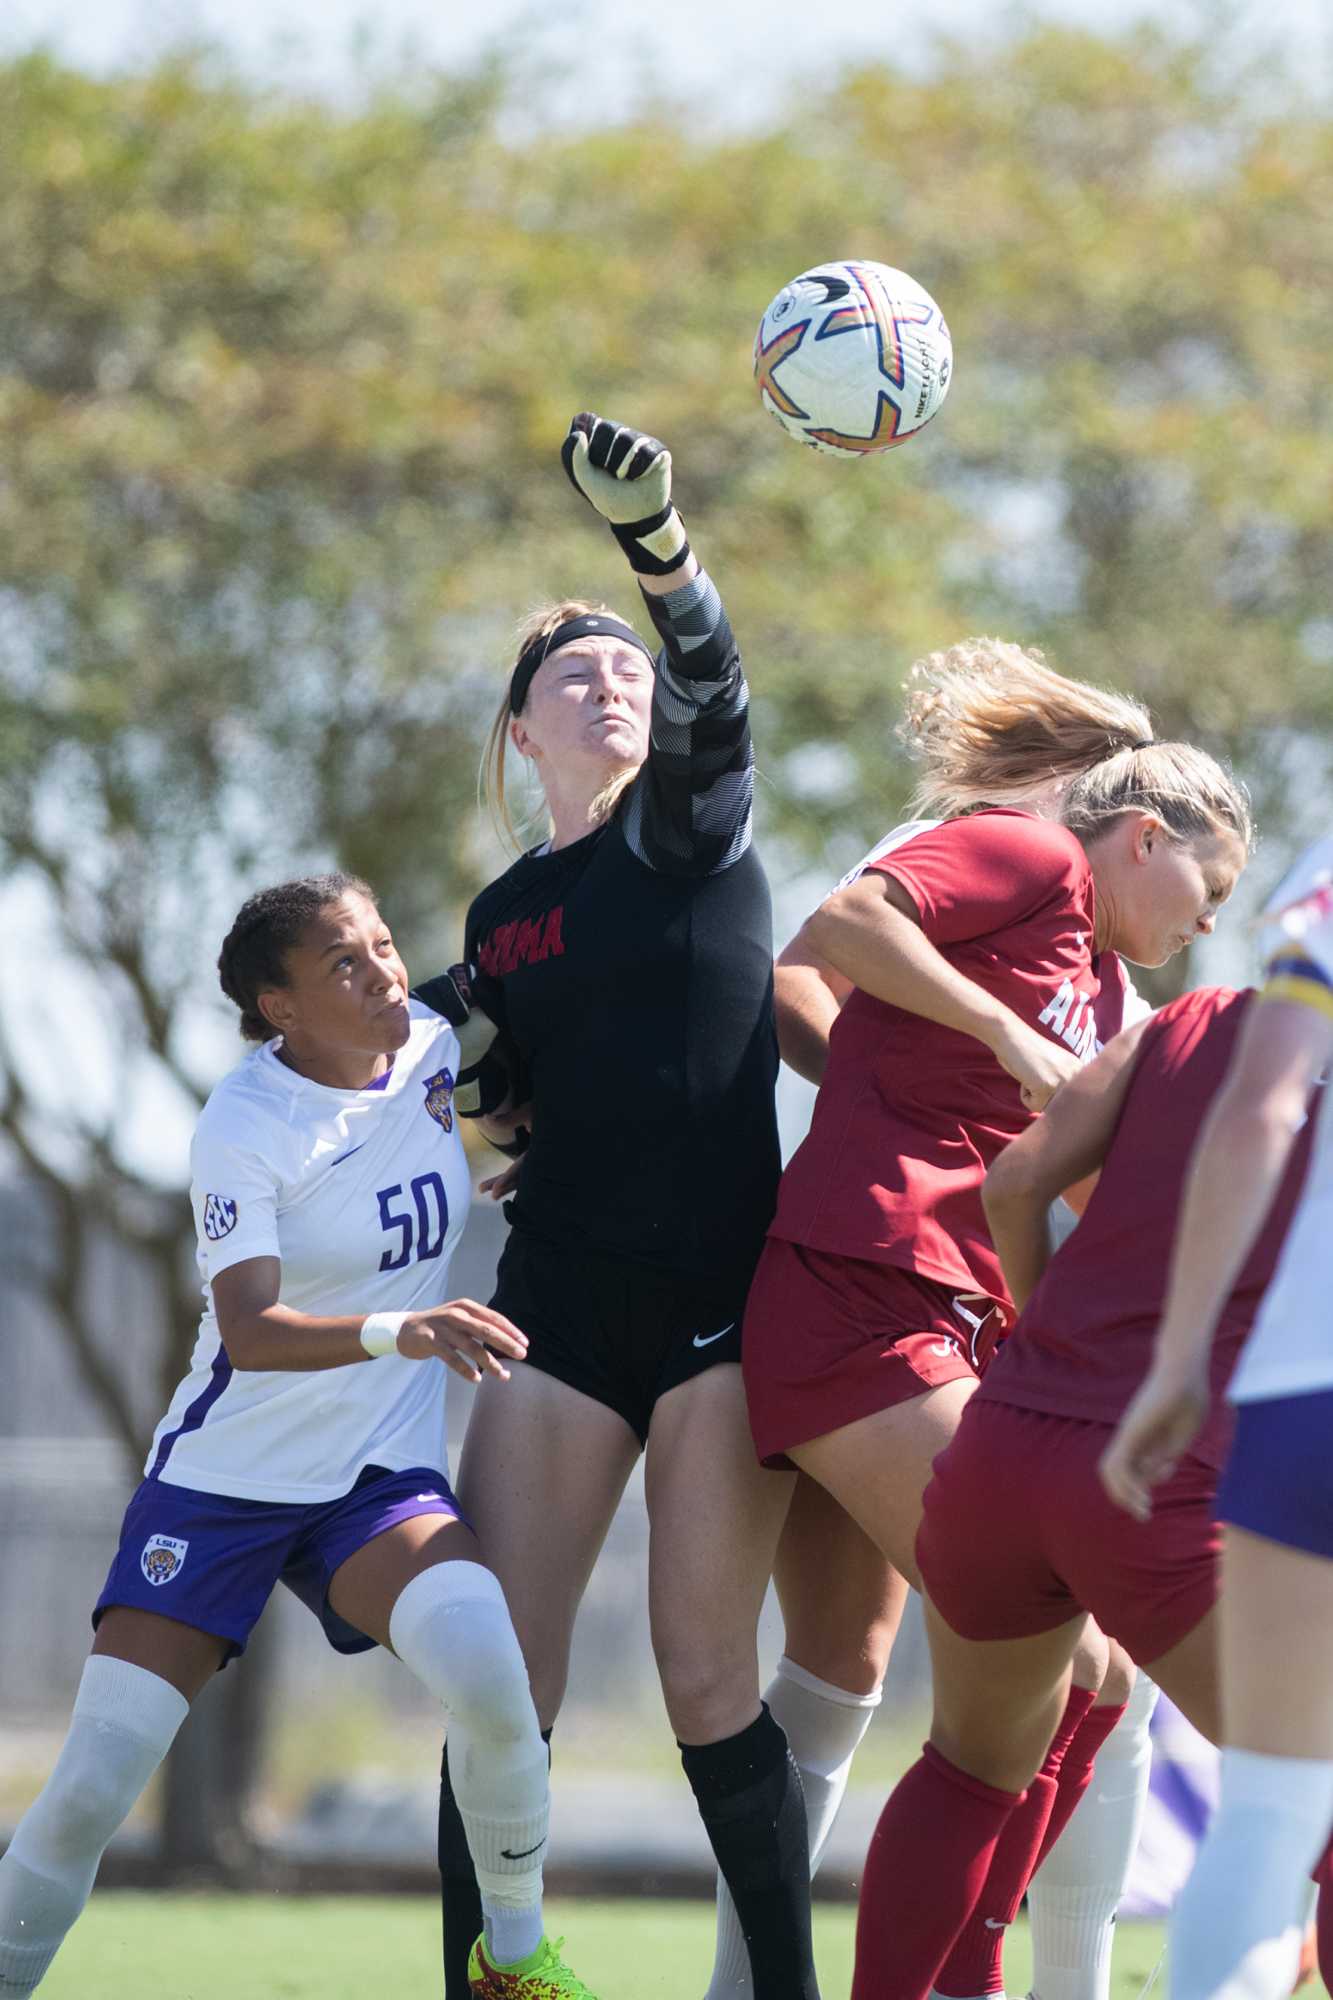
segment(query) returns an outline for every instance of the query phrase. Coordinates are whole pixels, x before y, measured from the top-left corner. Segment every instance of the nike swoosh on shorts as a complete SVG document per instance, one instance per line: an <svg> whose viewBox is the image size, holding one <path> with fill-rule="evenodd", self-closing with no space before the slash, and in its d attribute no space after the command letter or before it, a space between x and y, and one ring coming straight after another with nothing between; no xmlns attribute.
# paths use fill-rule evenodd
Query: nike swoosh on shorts
<svg viewBox="0 0 1333 2000"><path fill-rule="evenodd" d="M736 1323L734 1321L729 1323L716 1333L706 1337L695 1336L692 1343L695 1348L702 1348L715 1342L734 1329Z"/></svg>

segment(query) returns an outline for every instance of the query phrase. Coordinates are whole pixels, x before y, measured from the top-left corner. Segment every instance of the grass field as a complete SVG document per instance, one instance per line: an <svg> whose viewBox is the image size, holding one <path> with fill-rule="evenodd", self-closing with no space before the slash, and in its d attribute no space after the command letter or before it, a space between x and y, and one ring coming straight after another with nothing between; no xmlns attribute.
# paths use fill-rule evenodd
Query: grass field
<svg viewBox="0 0 1333 2000"><path fill-rule="evenodd" d="M438 1907L429 1899L242 1897L108 1893L96 1896L41 1988L42 2000L256 2000L434 2000L440 1995ZM568 1958L601 2000L702 2000L711 1963L713 1912L710 1904L666 1901L551 1902L550 1928L568 1937ZM850 1907L820 1906L815 1913L820 1979L825 2000L843 2000L850 1986L853 1914ZM1159 1957L1163 1933L1159 1925L1126 1924L1118 1936L1112 2000L1137 2000ZM1026 1992L1029 1963L1026 1925L1019 1923L1009 1944L1006 1969L1009 1992Z"/></svg>

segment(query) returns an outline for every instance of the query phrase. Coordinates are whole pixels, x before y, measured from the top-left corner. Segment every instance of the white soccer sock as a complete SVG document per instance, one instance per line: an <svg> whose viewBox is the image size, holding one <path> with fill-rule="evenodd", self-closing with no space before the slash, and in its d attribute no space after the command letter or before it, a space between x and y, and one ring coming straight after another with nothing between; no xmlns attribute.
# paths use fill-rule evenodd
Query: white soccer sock
<svg viewBox="0 0 1333 2000"><path fill-rule="evenodd" d="M1333 1812L1333 1761L1266 1755L1228 1748L1222 1751L1220 1803L1170 1925L1173 2000L1279 2000L1291 1991L1299 1956L1309 1873L1326 1843Z"/></svg>
<svg viewBox="0 0 1333 2000"><path fill-rule="evenodd" d="M420 1572L399 1595L390 1618L390 1638L395 1652L447 1709L450 1774L479 1886L488 1954L497 1963L509 1965L533 1953L542 1938L542 1862L549 1822L548 1755L530 1692L527 1672L499 1582L489 1570L472 1562L449 1561Z"/></svg>
<svg viewBox="0 0 1333 2000"><path fill-rule="evenodd" d="M1137 1846L1148 1792L1152 1752L1149 1724L1160 1691L1140 1669L1121 1718L1097 1753L1091 1784L1029 1886L1028 1901L1033 1957L1032 1993L1039 2000L1108 2000L1116 1915Z"/></svg>
<svg viewBox="0 0 1333 2000"><path fill-rule="evenodd" d="M762 1698L786 1734L791 1752L799 1768L805 1799L812 1877L816 1870L845 1793L853 1757L880 1702L880 1689L864 1697L829 1684L783 1655ZM735 1906L725 1882L719 1875L717 1886L717 1935L714 1966L706 2000L744 2000L751 1992L750 1962Z"/></svg>
<svg viewBox="0 0 1333 2000"><path fill-rule="evenodd" d="M93 1655L85 1663L67 1737L47 1784L22 1819L0 1864L0 1995L5 2000L26 2000L44 1976L63 1939L88 1900L104 1848L128 1814L162 1760L190 1707L171 1684L142 1668L106 1655Z"/></svg>

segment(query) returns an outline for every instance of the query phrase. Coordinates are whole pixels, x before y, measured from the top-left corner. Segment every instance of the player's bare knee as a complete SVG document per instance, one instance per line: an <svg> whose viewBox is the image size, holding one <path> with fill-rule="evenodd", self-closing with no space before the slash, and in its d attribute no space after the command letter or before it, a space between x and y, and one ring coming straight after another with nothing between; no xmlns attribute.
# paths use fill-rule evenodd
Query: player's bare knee
<svg viewBox="0 0 1333 2000"><path fill-rule="evenodd" d="M1137 1677L1137 1668L1120 1642L1108 1640L1108 1660L1097 1698L1098 1706L1123 1707L1128 1701Z"/></svg>
<svg viewBox="0 0 1333 2000"><path fill-rule="evenodd" d="M1108 1672L1111 1643L1090 1618L1086 1623L1075 1648L1072 1663L1072 1686L1100 1695Z"/></svg>
<svg viewBox="0 0 1333 2000"><path fill-rule="evenodd" d="M680 1742L697 1743L715 1741L738 1730L754 1718L758 1702L757 1666L752 1641L747 1648L702 1650L666 1640L655 1647L664 1700L672 1727Z"/></svg>
<svg viewBox="0 0 1333 2000"><path fill-rule="evenodd" d="M937 1716L932 1724L930 1739L932 1746L957 1769L983 1783L1004 1791L1021 1792L1028 1786L1040 1768L1046 1745L1035 1732L987 1730L982 1726L956 1729Z"/></svg>
<svg viewBox="0 0 1333 2000"><path fill-rule="evenodd" d="M863 1697L873 1694L883 1685L896 1627L877 1624L868 1629L815 1631L803 1629L797 1636L788 1631L784 1648L786 1658L814 1677L848 1693Z"/></svg>

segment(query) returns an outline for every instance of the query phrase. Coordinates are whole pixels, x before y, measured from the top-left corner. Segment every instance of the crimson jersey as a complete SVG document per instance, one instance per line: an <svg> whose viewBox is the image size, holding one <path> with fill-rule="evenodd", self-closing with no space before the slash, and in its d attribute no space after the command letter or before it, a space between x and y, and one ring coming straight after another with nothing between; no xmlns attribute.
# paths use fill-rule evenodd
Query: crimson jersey
<svg viewBox="0 0 1333 2000"><path fill-rule="evenodd" d="M1000 1150L1032 1121L1017 1084L980 1040L873 998L857 988L832 1028L828 1060L809 1134L784 1173L771 1234L824 1252L893 1264L960 1290L1008 1298L979 1199L985 1172ZM1087 1059L1121 1027L1126 979L1114 953L1093 953L1094 885L1086 854L1075 836L1055 822L1016 810L999 808L941 824L869 864L900 883L913 900L926 936L957 970L1004 1002L1020 1019Z"/></svg>
<svg viewBox="0 0 1333 2000"><path fill-rule="evenodd" d="M1115 1424L1147 1371L1167 1284L1169 1263L1188 1164L1203 1118L1227 1071L1241 1024L1254 995L1225 988L1204 988L1186 994L1157 1013L1144 1029L1111 1147L1083 1219L1054 1257L983 1381L979 1395L1033 1410ZM1308 1124L1295 1149L1270 1212L1220 1321L1211 1360L1215 1410L1191 1451L1220 1466L1229 1428L1221 1396L1270 1279L1300 1190L1309 1152Z"/></svg>

